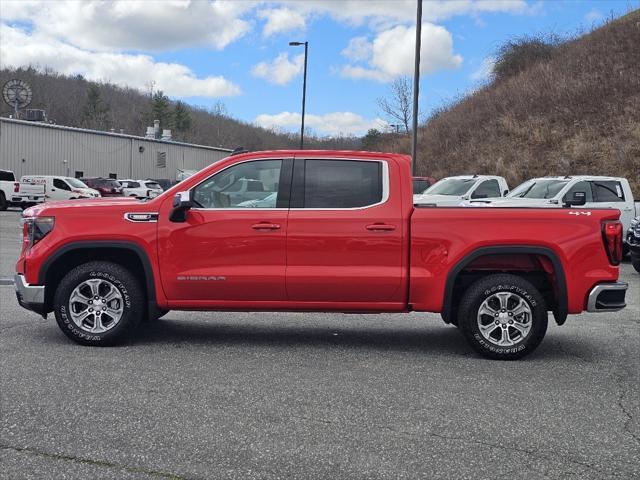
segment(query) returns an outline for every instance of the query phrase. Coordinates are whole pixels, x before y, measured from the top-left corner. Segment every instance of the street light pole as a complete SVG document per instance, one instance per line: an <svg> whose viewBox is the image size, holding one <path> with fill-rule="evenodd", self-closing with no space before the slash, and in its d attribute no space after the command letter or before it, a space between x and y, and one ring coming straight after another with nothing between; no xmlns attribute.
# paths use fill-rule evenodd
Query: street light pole
<svg viewBox="0 0 640 480"><path fill-rule="evenodd" d="M302 107L301 129L300 136L300 149L302 150L304 147L304 134L305 118L306 96L307 72L308 41L303 42L289 42L289 46L300 46L304 45L304 63L303 84Z"/></svg>
<svg viewBox="0 0 640 480"><path fill-rule="evenodd" d="M412 175L416 176L417 150L417 138L418 116L418 105L419 89L420 67L421 39L422 7L422 0L417 0L416 30L415 49L414 81L413 90L413 95L412 144L411 154L412 160Z"/></svg>

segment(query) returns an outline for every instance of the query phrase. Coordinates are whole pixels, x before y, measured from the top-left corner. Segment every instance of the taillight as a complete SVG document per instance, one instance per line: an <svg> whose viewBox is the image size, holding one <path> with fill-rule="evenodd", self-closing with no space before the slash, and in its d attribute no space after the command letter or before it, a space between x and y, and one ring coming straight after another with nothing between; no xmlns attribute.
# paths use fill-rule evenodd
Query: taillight
<svg viewBox="0 0 640 480"><path fill-rule="evenodd" d="M20 183L19 182L15 182L14 185L14 193L19 193L20 185Z"/></svg>
<svg viewBox="0 0 640 480"><path fill-rule="evenodd" d="M615 220L617 221L607 221L603 222L602 230L603 240L609 260L612 265L619 265L623 256L622 231L623 229L621 221Z"/></svg>

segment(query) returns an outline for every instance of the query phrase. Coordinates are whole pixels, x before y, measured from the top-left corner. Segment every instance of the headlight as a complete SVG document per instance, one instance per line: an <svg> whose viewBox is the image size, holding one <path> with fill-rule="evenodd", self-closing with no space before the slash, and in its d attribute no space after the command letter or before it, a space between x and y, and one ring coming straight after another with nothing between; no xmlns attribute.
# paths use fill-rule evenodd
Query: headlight
<svg viewBox="0 0 640 480"><path fill-rule="evenodd" d="M21 223L23 231L23 241L27 250L44 238L48 234L50 233L54 226L55 222L55 217L21 217Z"/></svg>

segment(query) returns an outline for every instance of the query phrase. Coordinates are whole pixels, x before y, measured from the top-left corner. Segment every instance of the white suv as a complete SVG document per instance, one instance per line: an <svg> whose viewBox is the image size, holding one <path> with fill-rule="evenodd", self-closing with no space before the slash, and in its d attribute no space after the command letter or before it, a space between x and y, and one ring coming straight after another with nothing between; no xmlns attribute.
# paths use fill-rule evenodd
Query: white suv
<svg viewBox="0 0 640 480"><path fill-rule="evenodd" d="M154 198L161 194L163 191L162 187L157 182L150 180L137 180L126 179L117 181L123 186L123 192L125 196L135 197L139 199Z"/></svg>

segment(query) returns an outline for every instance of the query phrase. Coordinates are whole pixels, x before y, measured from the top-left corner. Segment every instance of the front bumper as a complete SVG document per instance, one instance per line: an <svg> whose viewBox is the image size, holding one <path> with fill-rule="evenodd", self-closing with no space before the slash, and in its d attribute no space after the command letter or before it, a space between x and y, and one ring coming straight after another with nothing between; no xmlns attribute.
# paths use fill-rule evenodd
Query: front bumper
<svg viewBox="0 0 640 480"><path fill-rule="evenodd" d="M35 312L43 316L46 316L45 307L45 287L43 286L31 285L26 282L24 276L20 274L15 274L14 279L14 285L18 302L22 307Z"/></svg>
<svg viewBox="0 0 640 480"><path fill-rule="evenodd" d="M602 283L594 286L588 296L587 307L587 312L614 312L622 309L626 306L625 297L628 284L624 282L615 282L611 283Z"/></svg>

